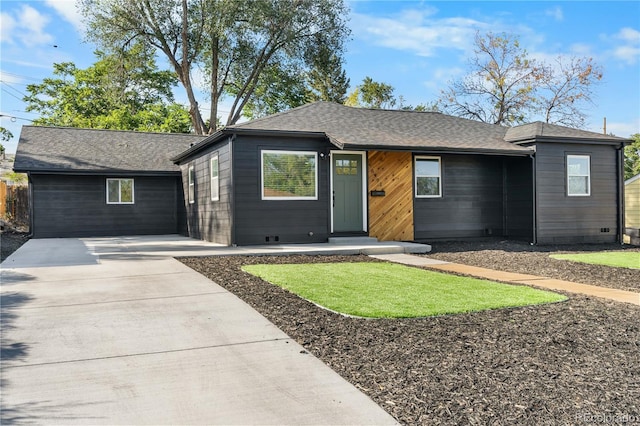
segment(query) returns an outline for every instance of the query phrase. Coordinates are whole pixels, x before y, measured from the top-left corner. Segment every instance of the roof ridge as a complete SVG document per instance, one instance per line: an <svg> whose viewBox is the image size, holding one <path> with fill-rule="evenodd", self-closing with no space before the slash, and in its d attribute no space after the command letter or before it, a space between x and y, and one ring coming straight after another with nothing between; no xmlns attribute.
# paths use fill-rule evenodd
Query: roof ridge
<svg viewBox="0 0 640 426"><path fill-rule="evenodd" d="M83 131L108 132L112 133L116 132L123 133L146 134L151 135L183 136L197 137L201 138L205 138L210 135L200 135L189 133L160 132L143 131L133 130L111 129L104 129L88 128L65 126L34 125L23 125L23 127L35 128L56 129L62 130Z"/></svg>
<svg viewBox="0 0 640 426"><path fill-rule="evenodd" d="M227 129L232 129L238 127L243 127L254 123L258 123L276 117L280 117L291 113L295 111L299 111L310 107L314 105L322 103L329 104L335 104L331 102L321 101L317 101L315 102L306 104L293 108L273 114L262 117L257 118L243 123L226 126ZM337 103L336 103L336 105L342 105Z"/></svg>

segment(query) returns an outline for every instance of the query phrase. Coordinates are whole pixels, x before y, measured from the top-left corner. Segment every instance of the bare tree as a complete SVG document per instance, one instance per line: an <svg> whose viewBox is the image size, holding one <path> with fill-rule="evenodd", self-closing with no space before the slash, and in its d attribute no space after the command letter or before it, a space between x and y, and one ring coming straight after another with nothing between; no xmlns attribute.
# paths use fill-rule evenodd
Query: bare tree
<svg viewBox="0 0 640 426"><path fill-rule="evenodd" d="M475 38L475 55L470 61L471 73L461 80L453 82L449 88L442 91L439 101L444 111L454 115L490 123L508 125L517 124L525 121L531 104L535 101L535 88L539 81L544 78L546 70L534 60L528 59L526 50L521 48L518 40L505 34L497 35L489 32L484 38L478 33Z"/></svg>
<svg viewBox="0 0 640 426"><path fill-rule="evenodd" d="M593 92L592 87L602 79L603 75L602 69L593 63L592 58L558 57L555 64L546 72L546 78L540 82L538 102L540 110L544 115L546 123L554 123L576 128L584 127L586 115L581 107L593 103Z"/></svg>
<svg viewBox="0 0 640 426"><path fill-rule="evenodd" d="M483 37L477 33L475 40L475 55L470 61L471 72L462 79L451 83L449 87L441 93L439 104L445 113L490 123L511 126L530 120L533 115L543 115L545 122L560 124L572 127L583 127L585 120L584 106L592 102L593 93L592 88L603 76L601 68L595 64L591 58L574 58L558 57L553 65L529 59L527 51L521 47L516 37L504 34L498 35L489 33Z"/></svg>

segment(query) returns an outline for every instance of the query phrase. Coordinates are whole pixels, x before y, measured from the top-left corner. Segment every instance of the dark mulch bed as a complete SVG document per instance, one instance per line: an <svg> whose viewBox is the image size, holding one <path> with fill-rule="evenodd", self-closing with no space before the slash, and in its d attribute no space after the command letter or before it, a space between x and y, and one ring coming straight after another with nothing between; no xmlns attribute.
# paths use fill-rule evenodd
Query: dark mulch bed
<svg viewBox="0 0 640 426"><path fill-rule="evenodd" d="M514 241L489 240L480 242L441 242L432 244L432 252L428 254L430 258L505 271L538 275L546 277L631 291L640 291L640 270L593 265L549 258L550 254L596 251L630 251L638 253L638 265L640 269L640 247L624 246L617 244L584 245L570 246L532 246L526 243Z"/></svg>
<svg viewBox="0 0 640 426"><path fill-rule="evenodd" d="M29 238L29 233L10 230L5 230L0 233L0 261L3 261L10 255L26 242Z"/></svg>
<svg viewBox="0 0 640 426"><path fill-rule="evenodd" d="M374 261L366 256L329 257L284 256L280 257L240 257L186 258L180 260L239 296L307 349L364 392L403 424L580 424L597 416L605 416L609 419L640 419L640 307L574 295L566 302L540 306L417 319L379 320L349 318L326 311L284 290L240 271L242 264L268 263Z"/></svg>

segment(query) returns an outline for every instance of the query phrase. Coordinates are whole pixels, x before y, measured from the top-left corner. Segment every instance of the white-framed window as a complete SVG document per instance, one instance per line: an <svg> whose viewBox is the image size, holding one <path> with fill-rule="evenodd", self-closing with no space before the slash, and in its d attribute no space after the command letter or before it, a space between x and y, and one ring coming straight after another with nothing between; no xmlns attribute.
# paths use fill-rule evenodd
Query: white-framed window
<svg viewBox="0 0 640 426"><path fill-rule="evenodd" d="M590 196L590 155L567 155L566 158L567 184L567 196Z"/></svg>
<svg viewBox="0 0 640 426"><path fill-rule="evenodd" d="M193 165L191 165L188 169L188 199L190 204L193 204L195 201L195 169Z"/></svg>
<svg viewBox="0 0 640 426"><path fill-rule="evenodd" d="M215 153L210 160L210 174L211 196L211 201L219 201L219 157L218 153Z"/></svg>
<svg viewBox="0 0 640 426"><path fill-rule="evenodd" d="M415 198L437 198L442 196L441 179L441 157L416 156L415 159Z"/></svg>
<svg viewBox="0 0 640 426"><path fill-rule="evenodd" d="M291 151L261 150L262 200L318 200L318 181L317 152Z"/></svg>
<svg viewBox="0 0 640 426"><path fill-rule="evenodd" d="M106 183L106 200L107 204L134 204L134 179L130 178L107 178Z"/></svg>

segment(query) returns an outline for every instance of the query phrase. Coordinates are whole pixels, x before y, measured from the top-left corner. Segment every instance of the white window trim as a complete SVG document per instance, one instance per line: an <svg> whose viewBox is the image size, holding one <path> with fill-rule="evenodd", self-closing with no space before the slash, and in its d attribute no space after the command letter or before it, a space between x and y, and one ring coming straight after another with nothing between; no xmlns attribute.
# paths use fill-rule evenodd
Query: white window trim
<svg viewBox="0 0 640 426"><path fill-rule="evenodd" d="M298 151L276 150L261 150L260 158L261 162L261 172L260 176L261 184L261 199L271 201L271 200L280 201L287 200L291 201L302 200L318 200L318 153L314 151ZM282 154L305 155L313 155L315 160L315 196L299 197L275 197L265 196L264 189L264 154Z"/></svg>
<svg viewBox="0 0 640 426"><path fill-rule="evenodd" d="M211 197L211 201L219 201L220 195L219 197L220 192L219 177L220 173L219 166L220 166L219 159L219 155L217 152L210 158L210 181L211 189L210 187ZM213 163L215 159L217 165L216 170L217 168L217 174L214 178L213 173ZM214 194L214 186L217 189L215 197ZM213 185L215 180L215 186Z"/></svg>
<svg viewBox="0 0 640 426"><path fill-rule="evenodd" d="M195 169L193 165L192 165L188 167L188 192L189 204L191 204L195 203ZM193 188L193 196L192 193L192 186Z"/></svg>
<svg viewBox="0 0 640 426"><path fill-rule="evenodd" d="M130 204L135 204L135 183L134 178L106 178L106 204L118 205L125 204L123 205ZM132 201L128 202L128 201L124 202L120 201L122 197L121 186L121 180L131 180L132 192ZM109 201L109 181L118 181L118 197L119 201L115 202Z"/></svg>
<svg viewBox="0 0 640 426"><path fill-rule="evenodd" d="M566 176L567 192L567 196L574 197L587 197L591 196L591 180L590 155L586 154L566 154ZM587 165L588 173L585 175L569 174L569 159L573 157L574 158L587 158ZM587 177L587 193L570 193L569 177Z"/></svg>
<svg viewBox="0 0 640 426"><path fill-rule="evenodd" d="M415 156L414 159L414 194L415 198L442 198L442 164L441 157L435 156ZM438 195L418 195L418 185L417 183L418 177L437 177L439 182ZM438 168L439 174L438 176L424 175L417 175L417 164L418 160L438 160Z"/></svg>

